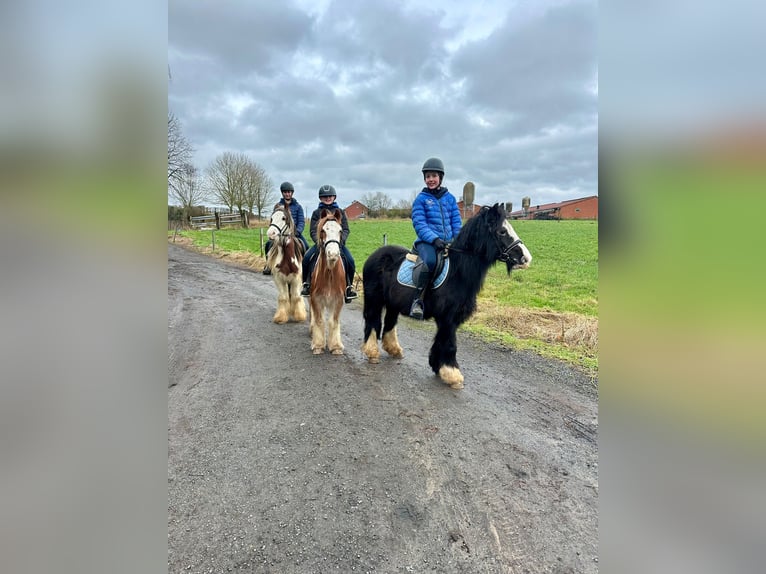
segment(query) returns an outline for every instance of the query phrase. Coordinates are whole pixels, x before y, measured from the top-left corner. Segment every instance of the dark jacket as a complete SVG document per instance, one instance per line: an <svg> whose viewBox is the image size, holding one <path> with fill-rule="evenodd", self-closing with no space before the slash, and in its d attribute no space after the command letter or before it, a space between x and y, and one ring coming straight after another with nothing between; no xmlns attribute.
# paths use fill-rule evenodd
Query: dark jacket
<svg viewBox="0 0 766 574"><path fill-rule="evenodd" d="M452 241L458 234L462 227L462 221L459 208L454 197L446 187L441 187L433 192L425 186L415 199L412 206L412 222L419 241L432 244L435 239L440 238L446 242Z"/></svg>
<svg viewBox="0 0 766 574"><path fill-rule="evenodd" d="M330 211L337 209L341 211L341 227L342 225L341 242L344 246L350 233L350 230L345 212L338 205L336 201L328 205L320 202L319 206L312 214L310 225L310 235L312 240L316 245L317 241L317 228L322 209L327 209Z"/></svg>

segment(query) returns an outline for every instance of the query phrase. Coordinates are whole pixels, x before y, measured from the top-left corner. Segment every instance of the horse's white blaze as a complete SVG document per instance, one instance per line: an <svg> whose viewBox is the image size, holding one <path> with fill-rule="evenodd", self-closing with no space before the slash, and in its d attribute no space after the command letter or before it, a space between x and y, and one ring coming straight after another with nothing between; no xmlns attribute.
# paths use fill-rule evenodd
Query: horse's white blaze
<svg viewBox="0 0 766 574"><path fill-rule="evenodd" d="M280 212L276 212L271 215L270 222L271 224L267 230L267 234L268 238L272 241L276 241L281 233L285 230L287 226L286 222L286 218L284 214Z"/></svg>
<svg viewBox="0 0 766 574"><path fill-rule="evenodd" d="M325 247L328 263L332 268L340 257L340 243L342 235L342 227L336 220L329 220L323 225Z"/></svg>
<svg viewBox="0 0 766 574"><path fill-rule="evenodd" d="M521 264L513 266L513 269L524 269L528 268L532 260L532 256L524 243L522 243L518 246L521 248L523 255ZM518 235L515 231L510 223L506 220L503 224L508 234L512 237L514 241L519 239Z"/></svg>

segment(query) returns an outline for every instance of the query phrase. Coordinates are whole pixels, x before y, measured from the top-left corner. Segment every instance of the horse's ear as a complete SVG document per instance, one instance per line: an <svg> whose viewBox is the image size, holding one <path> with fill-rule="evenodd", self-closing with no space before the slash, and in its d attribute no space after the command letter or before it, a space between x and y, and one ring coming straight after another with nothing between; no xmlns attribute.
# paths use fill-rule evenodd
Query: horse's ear
<svg viewBox="0 0 766 574"><path fill-rule="evenodd" d="M503 205L499 203L495 203L492 207L491 210L495 216L496 215L499 219L505 219L505 210Z"/></svg>
<svg viewBox="0 0 766 574"><path fill-rule="evenodd" d="M337 209L335 210L334 211L334 217L337 222L340 223L342 222L342 214L341 210Z"/></svg>

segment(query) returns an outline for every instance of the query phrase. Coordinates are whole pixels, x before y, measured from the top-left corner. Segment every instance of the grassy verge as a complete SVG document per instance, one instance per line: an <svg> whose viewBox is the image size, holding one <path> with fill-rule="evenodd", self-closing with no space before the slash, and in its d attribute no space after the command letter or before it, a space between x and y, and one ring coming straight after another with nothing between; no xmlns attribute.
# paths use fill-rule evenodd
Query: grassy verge
<svg viewBox="0 0 766 574"><path fill-rule="evenodd" d="M546 357L561 360L578 367L595 377L598 371L598 302L597 293L598 271L598 224L594 221L516 221L514 227L533 254L533 262L528 270L514 272L508 277L502 264L492 268L478 297L477 313L460 328L481 338L510 348L529 350ZM218 257L225 257L259 270L264 264L262 245L265 241L265 222L247 229L225 229L214 231L179 231L182 241L196 249ZM354 256L359 274L368 256L383 243L411 246L415 238L410 220L365 220L350 222L351 232L347 245ZM168 236L171 241L175 231L168 231Z"/></svg>

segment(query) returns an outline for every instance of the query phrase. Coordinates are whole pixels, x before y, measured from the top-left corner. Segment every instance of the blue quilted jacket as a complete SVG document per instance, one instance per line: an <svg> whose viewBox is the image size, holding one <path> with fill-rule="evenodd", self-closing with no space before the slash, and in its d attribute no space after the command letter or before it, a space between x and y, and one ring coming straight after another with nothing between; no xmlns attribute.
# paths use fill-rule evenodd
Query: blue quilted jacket
<svg viewBox="0 0 766 574"><path fill-rule="evenodd" d="M441 187L433 193L425 186L415 199L412 206L412 218L413 226L418 238L416 242L432 243L436 238L440 238L446 242L452 241L457 235L462 227L461 215L455 198L446 187Z"/></svg>

